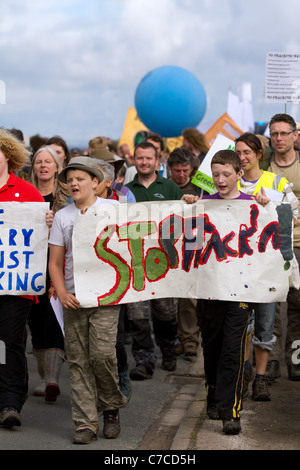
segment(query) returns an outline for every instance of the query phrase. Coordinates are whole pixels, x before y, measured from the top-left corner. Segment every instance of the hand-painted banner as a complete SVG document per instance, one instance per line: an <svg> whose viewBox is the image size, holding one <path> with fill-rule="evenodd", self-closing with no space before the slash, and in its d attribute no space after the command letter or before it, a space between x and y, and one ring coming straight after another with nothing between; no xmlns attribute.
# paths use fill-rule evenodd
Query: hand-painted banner
<svg viewBox="0 0 300 470"><path fill-rule="evenodd" d="M49 208L49 203L37 202L0 202L0 295L42 295L45 291L45 278L47 262L48 236L48 228L45 220L46 212Z"/></svg>
<svg viewBox="0 0 300 470"><path fill-rule="evenodd" d="M88 210L84 217L78 217L75 223L73 234L75 293L82 307L134 302L148 299L170 297L185 297L252 302L262 302L285 301L289 286L290 265L293 258L292 243L292 213L290 205L270 202L265 208L253 201L237 200L232 201L204 200L190 206L181 201L137 203L124 205L100 206Z"/></svg>

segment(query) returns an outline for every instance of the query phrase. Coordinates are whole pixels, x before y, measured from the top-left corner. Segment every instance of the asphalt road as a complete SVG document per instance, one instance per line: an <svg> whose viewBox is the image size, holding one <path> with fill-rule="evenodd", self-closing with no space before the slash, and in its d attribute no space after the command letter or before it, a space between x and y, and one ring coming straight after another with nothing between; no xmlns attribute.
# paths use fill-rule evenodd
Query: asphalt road
<svg viewBox="0 0 300 470"><path fill-rule="evenodd" d="M43 397L35 397L32 393L34 388L39 382L35 358L31 352L29 347L27 356L29 372L29 395L21 414L22 426L9 429L0 427L0 450L101 450L108 451L144 449L151 447L151 443L159 449L168 449L185 410L174 420L171 416L171 421L161 428L158 434L157 428L160 418L168 408L183 387L187 387L188 393L185 397L186 405L192 400L199 386L199 372L193 373L194 377L189 377L191 367L195 369L195 364L189 362L182 357L178 358L177 370L174 374L162 370L160 366L161 358L157 350L159 358L153 378L149 380L132 382L133 388L132 396L128 405L120 410L121 432L117 439L109 440L105 439L102 434L102 416L99 414L100 429L97 441L87 445L80 446L72 444L72 438L75 431L71 416L69 380L67 362L63 364L60 379L61 394L58 398L56 403L46 403ZM126 346L130 367L134 366L130 346ZM151 436L155 434L154 443Z"/></svg>
<svg viewBox="0 0 300 470"><path fill-rule="evenodd" d="M222 422L208 419L205 412L206 405L202 355L200 347L197 361L192 363L179 356L176 370L173 374L163 371L160 366L161 358L158 351L158 361L154 376L151 380L132 382L133 392L130 402L120 413L122 434L115 440L106 440L102 434L102 418L100 414L100 430L97 441L87 446L77 446L71 443L74 430L71 414L69 395L70 391L67 364L63 365L60 381L61 394L55 404L47 404L42 397L34 397L31 392L39 382L35 359L29 350L27 355L29 370L29 397L22 411L22 424L21 428L5 429L0 427L0 450L72 450L76 451L91 450L101 451L100 462L112 464L112 459L119 455L136 456L142 451L158 456L165 452L169 455L189 455L192 463L201 463L203 454L198 451L221 451L300 450L300 381L295 382L288 380L286 367L282 357L281 364L281 377L271 387L271 402L254 402L249 396L245 401L241 416L242 432L237 436L227 436L222 433ZM130 367L134 366L129 346L127 346L128 358ZM222 454L222 458L233 458L228 453ZM138 462L143 466L147 460ZM166 460L165 464L170 464L172 460ZM180 464L187 463L181 459ZM111 460L105 462L104 457ZM136 466L132 461L131 466Z"/></svg>

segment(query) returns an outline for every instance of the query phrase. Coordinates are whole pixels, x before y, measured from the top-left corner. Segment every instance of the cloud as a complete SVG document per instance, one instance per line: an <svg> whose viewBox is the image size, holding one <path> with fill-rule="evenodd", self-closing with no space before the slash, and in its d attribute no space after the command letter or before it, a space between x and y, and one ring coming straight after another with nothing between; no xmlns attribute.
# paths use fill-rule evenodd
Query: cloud
<svg viewBox="0 0 300 470"><path fill-rule="evenodd" d="M1 118L0 125L7 127L18 127L28 134L38 133L48 136L58 133L64 137L70 145L83 145L96 135L106 135L117 139L121 134L128 107L134 105L134 93L139 82L151 69L164 65L177 65L188 69L198 77L207 92L209 104L204 120L213 121L226 111L228 87L232 87L234 92L244 81L251 81L253 88L253 102L256 119L266 119L278 109L274 106L264 104L263 95L266 53L272 51L299 51L299 45L296 41L300 8L299 0L287 0L283 3L270 0L246 2L235 0L154 0L70 0L41 2L37 0L7 0L0 5L0 48L1 58L0 79L5 81L7 93L6 104L0 106Z"/></svg>

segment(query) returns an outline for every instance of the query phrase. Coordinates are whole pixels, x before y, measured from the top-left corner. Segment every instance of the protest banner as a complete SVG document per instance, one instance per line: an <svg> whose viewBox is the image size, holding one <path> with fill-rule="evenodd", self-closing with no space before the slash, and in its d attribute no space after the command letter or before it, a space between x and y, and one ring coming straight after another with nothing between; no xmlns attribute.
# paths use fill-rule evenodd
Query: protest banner
<svg viewBox="0 0 300 470"><path fill-rule="evenodd" d="M183 297L214 299L248 302L267 302L284 301L288 291L292 257L292 213L289 204L270 202L265 208L250 200L203 200L190 206L182 201L171 201L99 206L88 210L86 214L76 219L73 234L73 245L75 292L82 307L127 303L156 298Z"/></svg>
<svg viewBox="0 0 300 470"><path fill-rule="evenodd" d="M47 261L48 237L48 228L46 224L45 217L46 212L49 208L49 203L35 202L0 202L0 295L42 295L45 291L45 281Z"/></svg>
<svg viewBox="0 0 300 470"><path fill-rule="evenodd" d="M211 167L211 162L212 158L216 152L220 150L229 149L234 150L235 145L233 141L226 137L221 134L219 134L216 138L205 157L199 168L192 179L192 183L208 192L209 194L213 194L215 191L215 187L212 176Z"/></svg>
<svg viewBox="0 0 300 470"><path fill-rule="evenodd" d="M294 53L268 52L266 59L266 68L265 91L265 101L271 103L289 103L300 104L300 52Z"/></svg>

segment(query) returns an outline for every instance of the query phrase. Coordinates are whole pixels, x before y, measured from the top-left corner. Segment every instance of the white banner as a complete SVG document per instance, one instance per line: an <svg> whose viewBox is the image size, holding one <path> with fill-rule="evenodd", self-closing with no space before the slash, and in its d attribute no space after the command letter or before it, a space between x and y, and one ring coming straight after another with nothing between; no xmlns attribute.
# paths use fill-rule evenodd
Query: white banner
<svg viewBox="0 0 300 470"><path fill-rule="evenodd" d="M285 103L300 103L300 52L296 53L289 53L271 52L267 54L266 64L265 102Z"/></svg>
<svg viewBox="0 0 300 470"><path fill-rule="evenodd" d="M49 203L37 202L0 202L0 295L8 294L11 295L42 295L45 291L45 278L47 262L48 236L48 228L45 220L46 212L49 208Z"/></svg>
<svg viewBox="0 0 300 470"><path fill-rule="evenodd" d="M292 248L292 213L289 205L270 202L265 209L254 201L203 200L193 205L188 205L181 201L139 203L124 205L107 205L89 209L84 217L78 217L75 223L73 234L75 293L82 307L134 302L148 299L170 297L185 297L252 302L262 302L285 301L289 285L290 264L293 257Z"/></svg>

